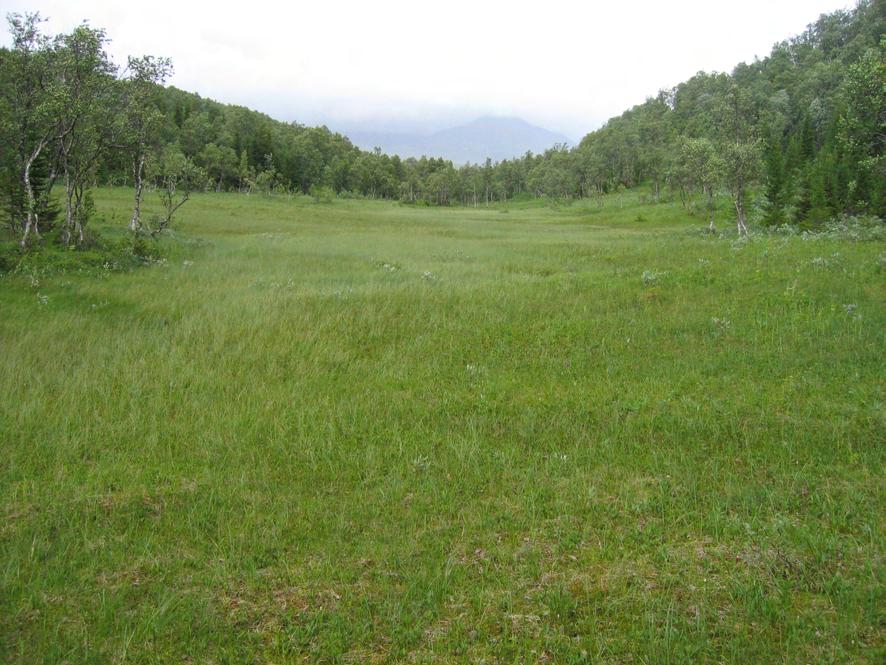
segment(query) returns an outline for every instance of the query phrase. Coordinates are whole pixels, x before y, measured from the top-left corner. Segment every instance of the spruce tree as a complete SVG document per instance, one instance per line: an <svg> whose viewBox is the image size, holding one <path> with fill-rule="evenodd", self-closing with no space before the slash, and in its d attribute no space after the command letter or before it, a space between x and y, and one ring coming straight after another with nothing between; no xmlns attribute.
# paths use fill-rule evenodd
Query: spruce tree
<svg viewBox="0 0 886 665"><path fill-rule="evenodd" d="M764 223L770 226L778 226L786 222L785 206L787 201L787 180L781 142L779 137L773 137L767 144L765 157L766 179L765 191L766 199L764 214Z"/></svg>

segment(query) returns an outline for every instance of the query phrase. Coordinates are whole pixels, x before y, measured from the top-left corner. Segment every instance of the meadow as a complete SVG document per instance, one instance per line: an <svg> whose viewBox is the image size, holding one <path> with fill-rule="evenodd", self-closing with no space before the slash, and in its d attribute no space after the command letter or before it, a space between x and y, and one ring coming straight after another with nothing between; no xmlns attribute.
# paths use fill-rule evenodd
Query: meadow
<svg viewBox="0 0 886 665"><path fill-rule="evenodd" d="M126 271L109 263L85 269L19 271L0 278L0 658L6 663L494 663L882 663L884 658L884 357L886 245L844 236L759 235L739 241L724 209L717 238L674 203L654 205L630 193L567 206L526 203L486 208L425 208L389 202L203 194L186 204L160 259ZM122 234L131 200L128 189L100 189L96 195L101 227Z"/></svg>

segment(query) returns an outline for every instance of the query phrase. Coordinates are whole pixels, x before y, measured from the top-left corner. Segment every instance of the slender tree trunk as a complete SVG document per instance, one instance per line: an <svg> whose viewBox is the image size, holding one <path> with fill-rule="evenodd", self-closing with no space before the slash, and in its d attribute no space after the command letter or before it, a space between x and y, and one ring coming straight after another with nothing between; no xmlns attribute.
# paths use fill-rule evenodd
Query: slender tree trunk
<svg viewBox="0 0 886 665"><path fill-rule="evenodd" d="M61 162L65 191L65 199L66 205L65 214L65 218L62 230L62 238L63 244L68 245L71 241L73 225L73 206L74 184L72 180L69 164L69 154L71 145L66 143L65 136L62 136L59 141L59 150L61 157Z"/></svg>
<svg viewBox="0 0 886 665"><path fill-rule="evenodd" d="M67 245L71 242L72 236L72 231L74 226L75 210L74 202L75 188L69 165L68 155L70 146L63 139L59 142L62 156L62 164L65 189L65 199L66 203L65 220L62 232L62 239L64 244Z"/></svg>
<svg viewBox="0 0 886 665"><path fill-rule="evenodd" d="M63 230L63 241L66 246L70 243L74 226L75 210L74 202L75 188L66 167L64 179L65 183L66 206L65 223Z"/></svg>
<svg viewBox="0 0 886 665"><path fill-rule="evenodd" d="M75 228L78 238L78 244L82 245L84 241L84 231L82 221L83 191L83 185L75 187L75 213L74 218Z"/></svg>
<svg viewBox="0 0 886 665"><path fill-rule="evenodd" d="M708 229L711 234L716 232L714 221L715 211L713 191L711 187L705 187L705 193L707 204L706 206L708 211L709 219L709 225Z"/></svg>
<svg viewBox="0 0 886 665"><path fill-rule="evenodd" d="M40 236L36 197L34 193L30 175L32 166L45 146L46 141L40 141L35 148L26 162L22 174L22 181L25 188L27 200L27 214L21 242L22 247L26 246L30 233L33 232L38 239Z"/></svg>
<svg viewBox="0 0 886 665"><path fill-rule="evenodd" d="M145 160L143 153L138 156L134 166L134 175L135 193L133 214L129 226L131 233L137 233L141 227L141 204L143 188L143 172Z"/></svg>
<svg viewBox="0 0 886 665"><path fill-rule="evenodd" d="M35 207L36 203L31 184L30 177L30 163L28 163L25 168L23 175L23 182L25 186L27 201L27 207L26 216L21 243L22 248L26 246L30 232L36 225Z"/></svg>
<svg viewBox="0 0 886 665"><path fill-rule="evenodd" d="M740 183L736 190L736 194L734 203L737 215L737 231L739 236L747 236L748 232L746 224L746 219L744 203L744 187Z"/></svg>

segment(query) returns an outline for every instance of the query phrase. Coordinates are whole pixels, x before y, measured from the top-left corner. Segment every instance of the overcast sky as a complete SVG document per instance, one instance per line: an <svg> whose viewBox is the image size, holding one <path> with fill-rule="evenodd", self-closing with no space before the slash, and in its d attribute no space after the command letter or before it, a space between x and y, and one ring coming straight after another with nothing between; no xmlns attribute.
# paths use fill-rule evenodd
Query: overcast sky
<svg viewBox="0 0 886 665"><path fill-rule="evenodd" d="M736 63L767 55L774 43L798 33L822 13L853 6L855 1L825 0L534 0L447 0L433 3L419 0L322 0L278 2L255 0L199 2L156 0L146 4L114 0L45 0L39 3L0 0L3 11L39 11L50 19L48 31L68 30L83 19L108 31L115 60L123 64L126 54L154 54L172 57L175 68L174 85L221 101L249 106L281 119L344 128L365 125L383 129L437 128L482 115L514 115L576 138L664 87L671 87L700 70L730 71Z"/></svg>

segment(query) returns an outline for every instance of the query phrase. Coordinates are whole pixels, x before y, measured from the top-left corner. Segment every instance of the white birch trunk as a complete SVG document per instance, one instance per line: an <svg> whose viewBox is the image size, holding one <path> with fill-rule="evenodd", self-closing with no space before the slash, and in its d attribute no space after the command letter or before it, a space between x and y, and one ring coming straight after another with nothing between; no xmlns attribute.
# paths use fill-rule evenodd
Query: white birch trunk
<svg viewBox="0 0 886 665"><path fill-rule="evenodd" d="M134 170L135 193L133 214L129 226L131 233L137 233L141 227L141 221L140 217L141 211L141 203L143 187L143 173L145 158L143 154L138 157Z"/></svg>
<svg viewBox="0 0 886 665"><path fill-rule="evenodd" d="M25 164L22 175L22 180L25 188L27 199L27 214L21 242L21 246L25 248L30 233L33 232L38 239L40 237L39 230L39 222L36 209L37 205L30 176L31 169L46 143L45 141L40 141L37 145Z"/></svg>

